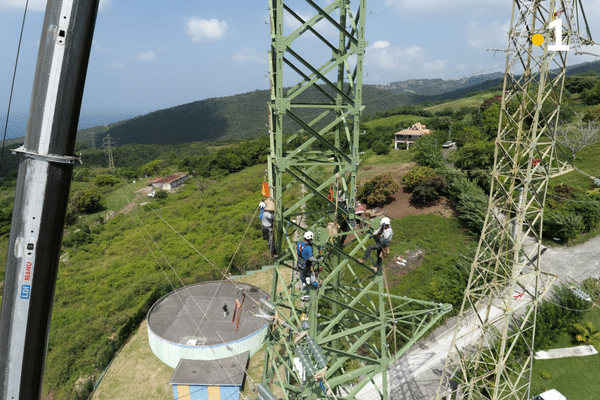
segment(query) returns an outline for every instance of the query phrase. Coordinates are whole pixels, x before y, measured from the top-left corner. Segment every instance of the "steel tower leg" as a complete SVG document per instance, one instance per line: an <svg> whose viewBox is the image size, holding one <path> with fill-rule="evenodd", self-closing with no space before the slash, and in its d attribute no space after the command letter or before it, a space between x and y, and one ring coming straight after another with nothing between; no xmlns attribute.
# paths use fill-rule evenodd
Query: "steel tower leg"
<svg viewBox="0 0 600 400"><path fill-rule="evenodd" d="M41 394L45 357L63 229L74 161L73 153L84 85L99 0L78 1L72 0L50 0L47 5L36 71L28 124L24 146L16 150L21 155L9 244L0 326L0 398L5 399L38 399Z"/></svg>

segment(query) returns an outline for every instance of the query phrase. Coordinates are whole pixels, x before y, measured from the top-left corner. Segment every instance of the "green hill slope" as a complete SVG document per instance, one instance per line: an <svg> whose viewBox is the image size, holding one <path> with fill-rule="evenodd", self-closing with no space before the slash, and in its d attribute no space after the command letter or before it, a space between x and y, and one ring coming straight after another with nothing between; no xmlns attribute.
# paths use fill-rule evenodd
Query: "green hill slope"
<svg viewBox="0 0 600 400"><path fill-rule="evenodd" d="M257 91L227 97L207 99L153 112L142 116L103 127L99 127L80 131L78 140L91 146L91 132L97 132L96 147L101 143L101 138L109 134L119 145L131 143L148 144L164 144L185 143L197 141L207 141L235 137L235 138L256 136L265 134L267 130L265 125L268 121L267 112L267 104L271 98L268 90ZM369 114L412 103L411 96L394 94L374 87L363 86L363 94L364 114ZM297 99L298 102L323 102L322 96L317 90L308 90ZM298 111L299 115L306 117L313 111ZM289 129L298 129L290 125Z"/></svg>

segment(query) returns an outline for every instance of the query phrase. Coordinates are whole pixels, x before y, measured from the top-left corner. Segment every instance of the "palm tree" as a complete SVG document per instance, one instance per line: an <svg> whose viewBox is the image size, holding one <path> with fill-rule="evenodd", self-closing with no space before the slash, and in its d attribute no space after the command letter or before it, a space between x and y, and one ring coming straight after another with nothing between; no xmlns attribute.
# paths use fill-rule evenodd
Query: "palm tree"
<svg viewBox="0 0 600 400"><path fill-rule="evenodd" d="M573 326L577 331L576 337L577 341L586 343L586 344L594 346L598 350L600 350L600 330L595 330L593 325L590 321L586 321L583 325L579 324L574 324Z"/></svg>

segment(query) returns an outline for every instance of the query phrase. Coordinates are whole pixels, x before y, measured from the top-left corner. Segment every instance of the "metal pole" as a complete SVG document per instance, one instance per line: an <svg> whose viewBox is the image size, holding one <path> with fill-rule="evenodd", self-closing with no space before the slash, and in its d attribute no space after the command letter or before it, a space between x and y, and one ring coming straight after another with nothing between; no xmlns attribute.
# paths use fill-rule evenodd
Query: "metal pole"
<svg viewBox="0 0 600 400"><path fill-rule="evenodd" d="M4 290L0 322L0 398L9 400L22 399L40 399L45 357L63 230L73 166L76 159L73 154L86 73L99 0L48 0L40 44L28 124L24 146L13 151L21 154L7 259Z"/></svg>

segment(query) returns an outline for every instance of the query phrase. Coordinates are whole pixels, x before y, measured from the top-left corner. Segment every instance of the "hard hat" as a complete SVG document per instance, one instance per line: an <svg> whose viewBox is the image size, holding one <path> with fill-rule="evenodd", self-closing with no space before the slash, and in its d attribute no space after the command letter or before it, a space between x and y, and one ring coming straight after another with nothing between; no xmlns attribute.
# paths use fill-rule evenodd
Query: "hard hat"
<svg viewBox="0 0 600 400"><path fill-rule="evenodd" d="M308 232L305 232L304 237L306 240L312 240L314 238L314 234L310 231L306 231Z"/></svg>
<svg viewBox="0 0 600 400"><path fill-rule="evenodd" d="M266 207L265 203L261 201L259 204L259 208L264 208Z"/></svg>
<svg viewBox="0 0 600 400"><path fill-rule="evenodd" d="M381 225L389 225L390 223L390 219L387 217L383 217L380 222Z"/></svg>

